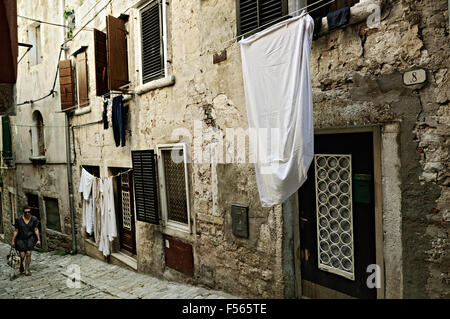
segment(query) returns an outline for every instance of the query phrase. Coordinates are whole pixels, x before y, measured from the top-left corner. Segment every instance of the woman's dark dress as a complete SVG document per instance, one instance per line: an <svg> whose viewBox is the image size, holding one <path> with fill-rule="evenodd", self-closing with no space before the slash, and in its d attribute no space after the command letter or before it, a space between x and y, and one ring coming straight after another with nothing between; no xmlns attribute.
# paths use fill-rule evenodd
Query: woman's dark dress
<svg viewBox="0 0 450 319"><path fill-rule="evenodd" d="M37 238L34 232L35 228L38 227L39 222L36 216L31 216L30 220L27 225L24 220L23 217L19 217L16 221L15 227L18 231L18 234L16 238L15 247L19 252L24 252L33 250L37 241Z"/></svg>

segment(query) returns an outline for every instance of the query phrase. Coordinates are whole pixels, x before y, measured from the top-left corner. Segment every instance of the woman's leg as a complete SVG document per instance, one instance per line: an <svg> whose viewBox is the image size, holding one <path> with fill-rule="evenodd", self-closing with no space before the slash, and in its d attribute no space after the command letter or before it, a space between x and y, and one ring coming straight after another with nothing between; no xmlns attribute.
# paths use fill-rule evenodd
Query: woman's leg
<svg viewBox="0 0 450 319"><path fill-rule="evenodd" d="M29 273L29 267L31 260L31 251L27 251L26 254L25 272L25 273Z"/></svg>
<svg viewBox="0 0 450 319"><path fill-rule="evenodd" d="M25 259L25 252L20 252L20 257L21 261L20 266L20 271L21 273L24 272L23 260Z"/></svg>

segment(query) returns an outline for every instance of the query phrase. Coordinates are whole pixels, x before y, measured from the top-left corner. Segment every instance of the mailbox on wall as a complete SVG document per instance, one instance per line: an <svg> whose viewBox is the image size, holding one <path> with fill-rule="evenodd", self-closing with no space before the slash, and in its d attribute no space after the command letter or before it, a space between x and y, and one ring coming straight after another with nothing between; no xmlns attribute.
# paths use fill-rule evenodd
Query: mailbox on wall
<svg viewBox="0 0 450 319"><path fill-rule="evenodd" d="M233 233L236 237L247 238L249 237L248 220L248 207L246 207L238 205L232 205L231 211L232 221L232 231Z"/></svg>

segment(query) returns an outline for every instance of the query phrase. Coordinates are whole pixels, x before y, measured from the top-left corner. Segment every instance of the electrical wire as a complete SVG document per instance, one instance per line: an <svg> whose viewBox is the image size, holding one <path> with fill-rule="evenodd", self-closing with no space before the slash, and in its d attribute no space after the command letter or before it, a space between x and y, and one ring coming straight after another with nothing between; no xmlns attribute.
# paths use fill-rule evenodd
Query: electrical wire
<svg viewBox="0 0 450 319"><path fill-rule="evenodd" d="M43 24L45 24L59 27L68 28L70 29L71 27L64 25L54 23L50 22L48 22L37 19L32 18L19 15L18 16L18 17L24 19L36 22ZM94 29L92 28L82 28L87 31L91 31Z"/></svg>
<svg viewBox="0 0 450 319"><path fill-rule="evenodd" d="M17 104L17 106L20 106L28 104L32 104L34 103L45 99L51 95L54 95L56 83L59 71L59 60L60 62L62 52L65 48L65 46L68 42L73 41L74 38L91 22L110 4L113 0L109 0L107 4L100 10L95 14L93 18L87 22L84 26L69 39L67 40L61 45L60 50L58 61L56 69L57 69L52 89L49 94L41 98L34 100L26 101L22 103ZM94 8L97 4L97 2L94 6ZM92 7L90 11L93 9Z"/></svg>
<svg viewBox="0 0 450 319"><path fill-rule="evenodd" d="M293 14L304 10L323 1L327 1L325 0L319 0L306 6L302 8L291 12L279 18L280 19L284 18L289 17ZM229 40L222 42L222 44L235 41L240 37L244 37L249 34L254 32L255 30L252 30L245 33L235 37ZM336 1L337 0L332 0L326 3L325 3L318 7L308 10L308 14L309 13L313 12L319 9ZM260 29L270 25L273 24L274 20L256 28L256 30Z"/></svg>

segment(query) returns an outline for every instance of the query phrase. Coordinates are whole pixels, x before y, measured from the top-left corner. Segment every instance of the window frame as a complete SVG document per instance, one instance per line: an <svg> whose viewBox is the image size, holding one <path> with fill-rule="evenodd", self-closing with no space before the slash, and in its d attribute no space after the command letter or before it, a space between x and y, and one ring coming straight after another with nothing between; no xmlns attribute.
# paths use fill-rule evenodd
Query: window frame
<svg viewBox="0 0 450 319"><path fill-rule="evenodd" d="M54 232L62 233L62 227L61 218L60 201L58 198L50 197L45 197L44 195L43 200L44 204L43 207L45 215L46 227L46 229L48 229ZM48 217L47 202L51 202L52 201L56 201L56 205L58 210L59 220L59 231L58 229L54 229L48 226Z"/></svg>
<svg viewBox="0 0 450 319"><path fill-rule="evenodd" d="M184 143L177 143L175 144L165 144L157 145L157 156L158 160L157 165L158 186L160 194L161 212L161 218L163 222L163 226L169 229L186 233L191 233L192 228L191 227L190 196L189 180L188 169L188 162L187 145ZM187 224L182 223L171 220L169 220L168 215L168 206L167 199L165 175L165 171L163 158L162 152L168 150L183 150L184 174L185 179L186 201L187 218L188 222Z"/></svg>
<svg viewBox="0 0 450 319"><path fill-rule="evenodd" d="M41 38L42 32L40 23L33 23L28 27L27 34L28 38L28 42L33 45L33 46L29 55L29 66L32 67L40 65L42 62L41 55L42 49L41 42ZM33 42L31 36L32 36L34 40Z"/></svg>
<svg viewBox="0 0 450 319"><path fill-rule="evenodd" d="M32 146L32 153L31 158L34 159L41 158L45 158L46 149L45 146L45 128L43 116L41 111L35 110L32 114L31 140ZM39 123L39 121L40 120L43 122Z"/></svg>
<svg viewBox="0 0 450 319"><path fill-rule="evenodd" d="M139 86L148 85L148 84L166 77L168 76L167 59L168 50L167 39L167 5L165 0L150 0L145 2L137 8L138 13L137 18L137 25L139 30L138 35L138 44L137 46L139 58L139 79L138 84ZM162 23L162 29L163 35L162 39L163 51L163 58L164 76L144 83L143 74L143 47L142 42L143 38L142 27L142 12L149 6L154 2L158 2L157 5L161 5Z"/></svg>
<svg viewBox="0 0 450 319"><path fill-rule="evenodd" d="M241 21L240 6L241 0L235 0L236 10L236 27L237 39L239 40L243 38L244 37L248 37L256 33L264 30L272 25L276 23L277 20L279 20L278 22L282 21L284 17L285 18L289 18L287 16L289 13L289 0L280 0L282 5L282 15L281 17L269 23L265 23L268 25L263 28L259 26L253 30L242 33L241 26ZM257 20L258 26L260 22L259 19L259 9L257 6ZM258 7L258 2L257 5Z"/></svg>
<svg viewBox="0 0 450 319"><path fill-rule="evenodd" d="M88 61L87 46L86 49L74 55L75 63L74 78L75 76L75 87L76 105L76 110L80 111L81 110L86 110L90 109L91 100L89 94L89 78ZM83 105L79 102L81 101L80 96L80 84L79 75L80 71L79 71L82 66L80 65L83 61L85 63L86 77L86 84L87 102ZM84 54L85 58L84 60L79 57Z"/></svg>

